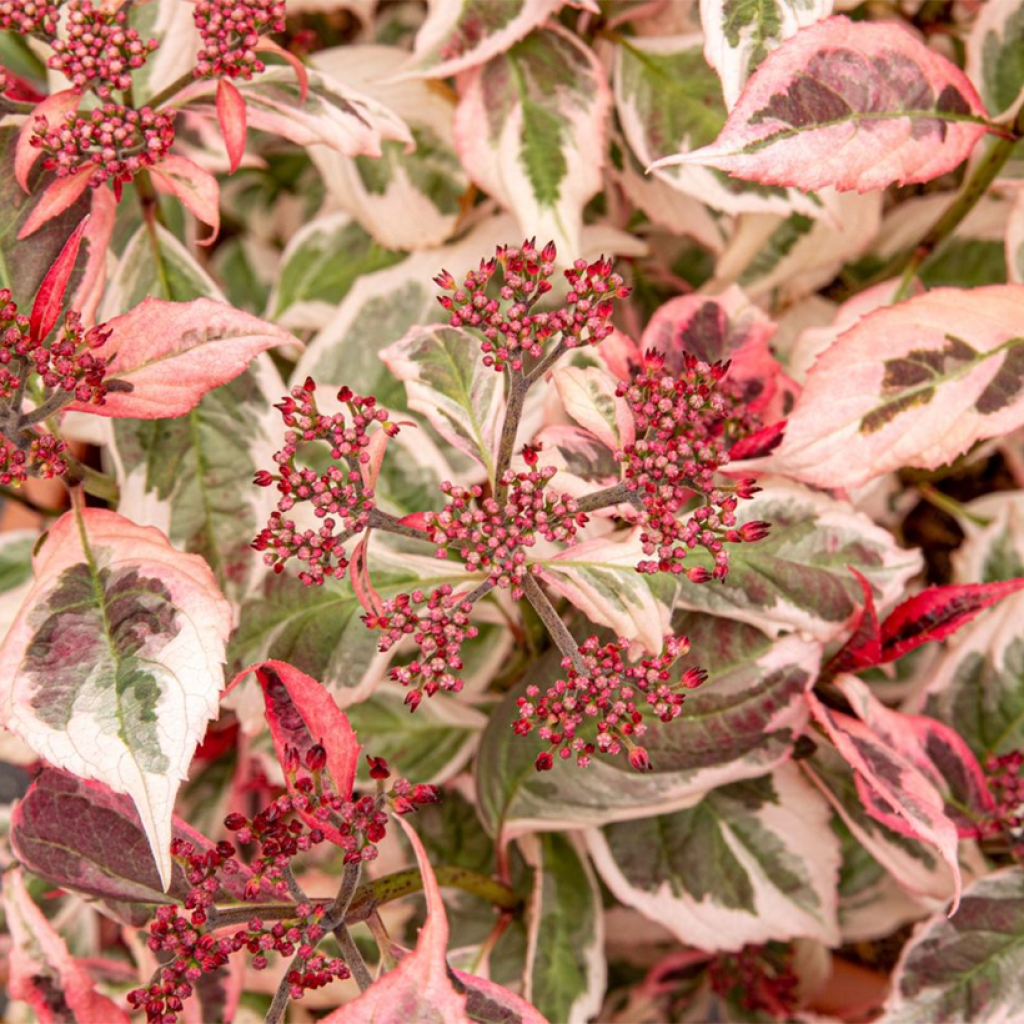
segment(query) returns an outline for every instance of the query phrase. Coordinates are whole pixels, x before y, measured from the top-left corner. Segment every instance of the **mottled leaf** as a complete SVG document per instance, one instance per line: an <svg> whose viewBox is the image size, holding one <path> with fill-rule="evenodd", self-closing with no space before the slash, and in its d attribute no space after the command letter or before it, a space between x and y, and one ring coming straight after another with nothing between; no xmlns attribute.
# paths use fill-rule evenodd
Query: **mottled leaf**
<svg viewBox="0 0 1024 1024"><path fill-rule="evenodd" d="M208 721L216 716L231 612L203 559L175 551L161 532L136 525L113 512L89 508L68 512L51 529L34 560L35 583L0 650L0 712L6 725L50 763L130 795L137 806L165 885L169 883L171 864L169 848L174 797Z"/></svg>
<svg viewBox="0 0 1024 1024"><path fill-rule="evenodd" d="M1021 334L1024 285L998 285L969 290L941 288L899 304L871 312L843 334L814 363L789 422L783 443L763 465L792 477L826 487L855 487L902 465L933 469L956 458L976 441L1009 432L1024 423L1024 338Z"/></svg>
<svg viewBox="0 0 1024 1024"><path fill-rule="evenodd" d="M456 147L470 177L518 218L522 234L554 240L564 259L573 259L579 251L583 207L601 189L606 121L611 103L606 74L593 52L567 31L554 26L534 32L513 47L463 75L454 126Z"/></svg>
<svg viewBox="0 0 1024 1024"><path fill-rule="evenodd" d="M784 765L771 774L715 788L692 807L665 815L609 825L588 833L588 842L601 876L617 898L672 931L681 942L707 950L739 949L745 945L804 936L834 945L838 940L836 886L840 860L839 841L830 827L831 812L827 803L794 765Z"/></svg>
<svg viewBox="0 0 1024 1024"><path fill-rule="evenodd" d="M803 29L770 54L749 80L719 137L711 145L656 161L656 168L683 163L705 164L760 183L812 190L828 187L862 191L931 180L961 164L984 133L985 108L969 80L959 69L894 23L855 22L835 16Z"/></svg>
<svg viewBox="0 0 1024 1024"><path fill-rule="evenodd" d="M566 412L577 423L614 452L634 442L636 425L625 398L616 397L617 380L601 367L580 367L569 366L556 370L551 377Z"/></svg>
<svg viewBox="0 0 1024 1024"><path fill-rule="evenodd" d="M220 221L219 200L219 186L216 178L193 161L176 154L172 154L163 158L150 172L157 188L177 197L190 212L203 223L211 227L211 233L198 244L211 245L219 234Z"/></svg>
<svg viewBox="0 0 1024 1024"><path fill-rule="evenodd" d="M527 961L524 977L524 997L548 1019L566 1024L587 1024L602 1007L607 975L604 951L604 917L600 890L587 856L571 835L545 833L521 838L520 845L528 864L533 868L533 888L530 907Z"/></svg>
<svg viewBox="0 0 1024 1024"><path fill-rule="evenodd" d="M975 84L987 108L999 119L1009 117L1017 106L1024 86L1024 6L1012 0L981 5L966 40L966 68L968 76Z"/></svg>

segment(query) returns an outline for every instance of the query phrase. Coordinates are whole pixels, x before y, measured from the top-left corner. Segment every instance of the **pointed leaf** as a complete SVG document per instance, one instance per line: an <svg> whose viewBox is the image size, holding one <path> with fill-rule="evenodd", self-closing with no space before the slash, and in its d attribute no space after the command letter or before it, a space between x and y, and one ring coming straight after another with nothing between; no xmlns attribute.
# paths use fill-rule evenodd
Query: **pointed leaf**
<svg viewBox="0 0 1024 1024"><path fill-rule="evenodd" d="M783 765L772 774L716 788L691 808L656 817L615 824L588 833L588 843L603 880L620 900L672 931L681 942L707 950L738 949L745 945L804 936L830 944L838 942L836 886L840 861L839 841L830 827L831 812L826 802L793 765Z"/></svg>
<svg viewBox="0 0 1024 1024"><path fill-rule="evenodd" d="M86 778L93 778L133 797L166 887L172 874L169 847L174 797L208 721L217 714L231 612L204 560L174 550L160 531L136 525L113 512L86 507L66 514L54 524L34 560L35 581L23 608L0 648L0 712L5 724L50 763Z"/></svg>
<svg viewBox="0 0 1024 1024"><path fill-rule="evenodd" d="M74 205L84 193L89 184L90 171L88 167L62 178L57 178L45 189L18 233L18 238L21 242L38 231L42 226Z"/></svg>
<svg viewBox="0 0 1024 1024"><path fill-rule="evenodd" d="M454 446L481 462L493 476L493 461L504 412L503 377L483 364L479 340L464 329L438 325L414 328L403 338L380 353L380 357L393 376L405 383L410 408L423 414L440 434Z"/></svg>
<svg viewBox="0 0 1024 1024"><path fill-rule="evenodd" d="M163 159L149 172L158 188L176 196L195 217L212 228L212 233L198 244L211 245L218 237L220 224L219 201L219 186L215 177L187 158L171 154Z"/></svg>
<svg viewBox="0 0 1024 1024"><path fill-rule="evenodd" d="M601 1008L604 997L607 973L604 951L604 919L600 890L587 856L570 835L547 833L523 838L519 843L527 861L534 870L524 988L524 997L549 1019L567 1024L587 1024Z"/></svg>
<svg viewBox="0 0 1024 1024"><path fill-rule="evenodd" d="M30 317L30 326L31 336L34 342L40 343L46 339L61 313L68 284L76 263L84 232L89 222L88 216L83 219L67 241L41 283L37 292Z"/></svg>
<svg viewBox="0 0 1024 1024"><path fill-rule="evenodd" d="M961 164L986 130L979 121L987 116L984 106L965 74L894 23L851 22L846 17L833 17L803 29L768 56L750 79L717 140L705 148L656 161L655 168L682 163L703 163L746 179L812 191L829 186L860 191L931 180Z"/></svg>
<svg viewBox="0 0 1024 1024"><path fill-rule="evenodd" d="M857 579L863 592L863 602L855 615L850 638L829 664L829 670L834 673L843 672L854 672L881 664L883 660L881 637L881 629L876 610L871 584L863 574L851 567L851 571Z"/></svg>
<svg viewBox="0 0 1024 1024"><path fill-rule="evenodd" d="M110 417L152 419L177 416L189 412L207 392L238 377L258 353L282 344L302 345L293 336L275 326L225 304L203 298L182 304L149 297L129 312L108 322L111 337L95 352L108 360L108 376L131 382L134 391L108 395L104 406L84 406L82 410Z"/></svg>
<svg viewBox="0 0 1024 1024"><path fill-rule="evenodd" d="M606 73L591 50L566 31L555 26L532 33L509 50L463 76L454 126L456 145L465 169L477 184L517 216L523 234L554 240L564 259L571 260L579 253L583 206L601 189L606 120L611 102Z"/></svg>
<svg viewBox="0 0 1024 1024"><path fill-rule="evenodd" d="M31 144L38 118L45 119L49 127L54 128L63 121L66 114L77 109L80 99L79 93L72 89L67 89L50 95L35 107L31 117L27 119L19 134L16 148L13 168L15 180L26 193L30 191L29 176L36 162L43 153L42 149Z"/></svg>
<svg viewBox="0 0 1024 1024"><path fill-rule="evenodd" d="M426 922L420 931L415 950L400 960L398 965L383 975L356 999L323 1018L325 1024L406 1024L411 1021L437 1020L450 1024L472 1024L466 1012L466 996L455 989L450 979L446 956L449 932L443 900L429 861L419 838L402 817L399 822L413 847L423 884L427 905Z"/></svg>
<svg viewBox="0 0 1024 1024"><path fill-rule="evenodd" d="M834 0L716 0L700 0L700 20L705 36L704 53L709 65L717 71L721 80L726 104L731 109L735 104L746 81L771 51L802 28L830 15Z"/></svg>
<svg viewBox="0 0 1024 1024"><path fill-rule="evenodd" d="M979 9L966 40L966 68L968 76L976 84L985 104L997 119L1011 117L1024 89L1024 11L1018 3L996 3L983 4Z"/></svg>
<svg viewBox="0 0 1024 1024"><path fill-rule="evenodd" d="M976 441L1008 433L1024 423L1024 336L1021 331L1024 297L1023 285L999 285L968 290L939 288L899 304L871 312L843 334L814 363L792 415L782 445L763 464L765 468L828 488L857 487L899 466L933 469L956 458Z"/></svg>
<svg viewBox="0 0 1024 1024"><path fill-rule="evenodd" d="M129 1024L130 1017L110 999L98 992L85 969L70 953L65 942L30 897L22 872L17 867L5 872L2 897L6 926L12 941L8 965L10 997L30 1004L40 1024L59 1024L70 1017L78 1024Z"/></svg>
<svg viewBox="0 0 1024 1024"><path fill-rule="evenodd" d="M236 172L244 156L247 130L246 110L244 100L238 90L228 78L224 77L219 80L217 88L216 103L218 119L230 163L230 174Z"/></svg>
<svg viewBox="0 0 1024 1024"><path fill-rule="evenodd" d="M580 367L568 366L554 371L552 378L566 412L582 427L614 452L632 443L635 437L635 422L626 400L616 396L617 381L611 374L599 367Z"/></svg>
<svg viewBox="0 0 1024 1024"><path fill-rule="evenodd" d="M512 0L496 5L487 0L435 0L430 6L430 12L417 35L407 74L438 78L444 78L482 63L501 54L533 30L546 22L549 17L565 4L565 0Z"/></svg>
<svg viewBox="0 0 1024 1024"><path fill-rule="evenodd" d="M83 273L69 301L71 308L81 312L84 326L89 327L96 325L96 315L106 287L109 249L117 218L117 203L110 188L102 187L91 191L90 211L83 239L87 252Z"/></svg>

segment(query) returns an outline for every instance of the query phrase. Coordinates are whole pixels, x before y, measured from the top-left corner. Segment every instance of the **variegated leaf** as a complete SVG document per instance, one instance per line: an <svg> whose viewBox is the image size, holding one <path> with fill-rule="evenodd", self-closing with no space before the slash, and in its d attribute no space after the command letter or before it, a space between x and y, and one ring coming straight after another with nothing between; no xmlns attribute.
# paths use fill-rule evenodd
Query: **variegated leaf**
<svg viewBox="0 0 1024 1024"><path fill-rule="evenodd" d="M635 157L644 168L665 157L709 145L716 139L726 122L726 109L718 77L705 61L702 35L623 38L615 51L614 94L619 123ZM757 212L784 215L797 212L810 219L826 215L825 207L819 199L794 190L733 180L726 173L707 167L688 165L659 169L656 177L712 207L727 213Z"/></svg>
<svg viewBox="0 0 1024 1024"><path fill-rule="evenodd" d="M598 871L616 897L672 931L681 942L707 950L737 950L746 945L803 936L834 945L838 940L836 888L840 858L839 840L830 827L831 813L827 803L794 765L783 765L772 774L715 788L693 807L656 817L609 825L586 835Z"/></svg>
<svg viewBox="0 0 1024 1024"><path fill-rule="evenodd" d="M585 770L558 758L551 771L540 774L534 768L537 744L514 734L511 726L518 717L517 699L523 688L512 691L493 714L481 741L477 767L478 807L487 831L506 838L530 831L586 827L636 819L692 806L709 790L728 783L764 775L789 758L794 740L807 723L807 707L801 698L817 676L821 645L794 634L772 643L751 627L697 616L704 620L707 637L728 634L717 666L704 655L697 640L684 665L706 665L711 679L688 697L680 716L667 726L654 722L644 738L654 770L647 774L635 773L624 760L596 757ZM549 656L531 670L526 681L547 687L558 677L560 656Z"/></svg>
<svg viewBox="0 0 1024 1024"><path fill-rule="evenodd" d="M995 1024L1009 1024L1018 1019L1024 999L1024 869L1010 866L980 879L966 889L958 912L950 917L941 911L921 925L904 948L893 977L893 990L878 1024L957 1024L962 1021L983 1021Z"/></svg>
<svg viewBox="0 0 1024 1024"><path fill-rule="evenodd" d="M985 108L966 75L948 61L893 23L852 22L844 17L832 17L803 29L768 56L750 79L716 141L700 150L685 152L656 161L655 168L690 163L708 165L748 180L812 190L826 187L862 191L931 180L961 164L985 132Z"/></svg>
<svg viewBox="0 0 1024 1024"><path fill-rule="evenodd" d="M1024 6L1016 0L1002 0L981 5L966 40L966 68L968 76L975 84L987 108L999 119L1010 117L1018 107L1024 86Z"/></svg>
<svg viewBox="0 0 1024 1024"><path fill-rule="evenodd" d="M635 437L635 425L632 414L625 399L616 396L617 380L603 368L567 366L554 371L552 378L566 412L577 423L614 452L632 443Z"/></svg>
<svg viewBox="0 0 1024 1024"><path fill-rule="evenodd" d="M450 444L480 462L493 478L495 453L505 409L503 377L484 365L479 339L466 330L442 325L414 328L403 338L380 353L380 358L394 377L405 384L409 408L422 414Z"/></svg>
<svg viewBox="0 0 1024 1024"><path fill-rule="evenodd" d="M522 838L519 845L527 862L533 869L533 887L530 906L527 957L523 989L524 997L548 1019L566 1024L587 1024L603 1005L607 973L604 949L604 916L600 889L586 854L571 834L546 833Z"/></svg>
<svg viewBox="0 0 1024 1024"><path fill-rule="evenodd" d="M569 425L560 424L547 427L534 436L533 443L539 449L538 464L542 466L553 466L558 473L556 486L559 490L580 498L618 481L622 466L614 459L613 451L588 431Z"/></svg>
<svg viewBox="0 0 1024 1024"><path fill-rule="evenodd" d="M81 507L64 515L50 530L34 561L35 582L19 615L0 648L0 713L6 725L52 764L86 778L98 779L135 800L165 888L170 881L171 861L169 848L174 797L208 721L217 714L231 610L203 559L175 551L160 531L136 525L113 512Z"/></svg>
<svg viewBox="0 0 1024 1024"><path fill-rule="evenodd" d="M583 207L601 189L606 122L611 103L605 72L592 51L565 30L553 26L531 34L505 52L464 74L454 125L457 150L468 173L475 182L518 218L522 234L554 240L564 259L573 260L579 251Z"/></svg>
<svg viewBox="0 0 1024 1024"><path fill-rule="evenodd" d="M1008 280L1013 283L1024 284L1024 189L1019 189L1016 195L1006 222L1006 227L1004 247Z"/></svg>
<svg viewBox="0 0 1024 1024"><path fill-rule="evenodd" d="M1020 329L1024 310L1024 285L999 285L968 290L940 288L897 305L875 310L842 334L814 364L789 423L782 445L763 463L764 467L822 487L856 487L895 468L907 465L931 469L952 461L978 440L1005 434L1024 423L1024 335Z"/></svg>
<svg viewBox="0 0 1024 1024"><path fill-rule="evenodd" d="M777 46L802 28L828 16L832 13L833 0L701 0L700 7L701 24L705 34L704 53L708 62L719 74L726 104L731 109L735 104L747 79Z"/></svg>
<svg viewBox="0 0 1024 1024"><path fill-rule="evenodd" d="M437 78L444 78L498 56L540 25L565 4L565 0L505 0L497 4L487 0L432 0L429 13L417 35L413 52L406 74Z"/></svg>

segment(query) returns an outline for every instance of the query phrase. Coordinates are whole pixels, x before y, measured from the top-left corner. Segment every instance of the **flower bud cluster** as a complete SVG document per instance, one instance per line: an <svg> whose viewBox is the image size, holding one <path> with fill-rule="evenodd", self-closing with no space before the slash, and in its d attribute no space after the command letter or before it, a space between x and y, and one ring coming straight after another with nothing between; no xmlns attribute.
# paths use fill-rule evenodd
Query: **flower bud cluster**
<svg viewBox="0 0 1024 1024"><path fill-rule="evenodd" d="M985 764L989 790L995 802L995 807L992 813L993 830L1007 833L1012 842L1012 849L1015 856L1024 864L1024 751L1016 750L1000 756L993 755L988 758Z"/></svg>
<svg viewBox="0 0 1024 1024"><path fill-rule="evenodd" d="M115 103L106 103L88 112L69 112L58 126L51 126L45 116L36 117L31 145L44 151L43 167L62 178L88 170L90 187L97 188L109 180L113 183L115 194L119 196L122 185L131 181L139 171L152 166L168 155L175 138L174 111L156 112L147 107L138 110Z"/></svg>
<svg viewBox="0 0 1024 1024"><path fill-rule="evenodd" d="M309 566L298 575L305 585L321 585L327 577L343 578L349 564L343 542L367 526L373 505L373 490L364 483L363 469L369 465L374 424L393 437L399 428L389 421L388 412L377 406L374 398L354 395L348 387L341 388L337 398L348 407L348 417L341 413L330 415L319 413L315 399L316 383L309 377L303 385L293 388L290 396L277 405L287 428L284 446L272 457L279 468L277 476L265 470L257 473L254 482L261 487L275 484L281 497L266 526L253 542L254 549L266 552L264 561L279 573L293 556ZM319 443L328 445L333 464L324 473L299 463L304 447ZM323 522L319 529L302 529L285 515L299 503L309 503L315 518Z"/></svg>
<svg viewBox="0 0 1024 1024"><path fill-rule="evenodd" d="M454 550L470 572L485 572L494 585L511 590L514 599L522 598L522 579L530 569L526 550L534 546L538 536L550 541L572 543L579 527L587 518L579 512L577 502L567 494L556 495L545 487L555 472L553 466L516 472L508 470L499 482L505 497L501 500L486 496L479 485L466 488L445 481L440 487L450 502L441 512L427 512L423 518L429 539L438 546L437 558L446 558Z"/></svg>
<svg viewBox="0 0 1024 1024"><path fill-rule="evenodd" d="M745 946L739 952L719 954L708 966L708 977L712 991L739 1004L742 1008L753 1013L765 1013L777 1020L792 1020L799 1006L799 979L794 968L793 947L773 943L767 946Z"/></svg>
<svg viewBox="0 0 1024 1024"><path fill-rule="evenodd" d="M78 93L90 89L103 99L109 99L113 90L125 91L131 87L131 72L145 65L148 55L160 45L154 38L144 42L135 29L127 28L125 11L108 12L95 9L90 0L69 0L64 21L66 39L54 39L52 46L53 52L47 66L64 74Z"/></svg>
<svg viewBox="0 0 1024 1024"><path fill-rule="evenodd" d="M381 652L387 652L407 637L411 637L420 650L409 664L393 668L389 673L392 679L410 688L404 701L413 712L418 707L424 694L429 697L441 690L460 692L464 681L457 675L463 668L461 649L464 642L478 636L478 630L468 622L472 607L463 594L454 594L452 586L445 584L426 595L422 590L399 594L395 598L385 601L381 613L363 616L367 627L384 631L378 645Z"/></svg>
<svg viewBox="0 0 1024 1024"><path fill-rule="evenodd" d="M686 691L697 687L708 677L704 669L690 668L674 679L671 669L677 659L690 650L686 638L667 636L662 654L632 665L623 660L631 642L625 638L602 645L596 636L589 637L580 647L580 657L586 673L580 673L569 658L562 659L567 678L558 680L544 692L534 684L527 687L525 696L518 698L519 717L512 727L519 736L529 735L535 728L551 749L540 752L534 764L539 772L552 768L554 752L563 760L575 756L578 765L586 768L595 752L612 755L625 751L632 767L640 772L652 770L647 749L635 742L646 734L645 711L666 724L680 715ZM596 726L596 736L590 726Z"/></svg>
<svg viewBox="0 0 1024 1024"><path fill-rule="evenodd" d="M637 440L615 454L623 466L625 484L638 495L644 509L639 517L644 554L654 556L637 564L640 573L685 573L695 584L726 577L729 567L729 554L725 544L758 541L768 534L769 524L757 521L737 526L736 510L739 499L751 497L758 489L749 479L732 486L719 486L715 475L728 460L722 429L731 412L730 402L720 385L728 369L728 363L707 364L688 354L678 377L664 372L664 356L650 350L631 381L619 384L616 395L625 398L635 419ZM693 567L686 571L683 563L688 553L699 545L711 555L712 568ZM697 496L703 501L684 521L677 518Z"/></svg>
<svg viewBox="0 0 1024 1024"><path fill-rule="evenodd" d="M533 241L525 241L521 247L499 247L494 258L481 261L478 268L467 273L461 287L450 273L443 270L434 283L450 294L437 297L440 304L450 315L451 326L473 328L483 335L484 364L501 372L507 364L517 371L523 369L525 358L540 359L547 344L552 338L567 348L600 343L611 331L612 301L630 294L620 275L613 272L611 261L602 258L592 263L579 259L564 273L569 287L564 306L556 310L533 312L534 306L552 287L550 282L557 253L552 242L538 252ZM500 268L500 280L491 283Z"/></svg>
<svg viewBox="0 0 1024 1024"><path fill-rule="evenodd" d="M0 30L12 30L21 35L37 34L52 38L56 31L59 13L63 0L0 0Z"/></svg>
<svg viewBox="0 0 1024 1024"><path fill-rule="evenodd" d="M198 0L195 6L194 18L201 40L194 73L196 77L222 76L248 79L266 69L264 63L258 58L256 48L262 35L285 31L285 0Z"/></svg>
<svg viewBox="0 0 1024 1024"><path fill-rule="evenodd" d="M25 482L30 475L47 479L65 474L68 468L64 455L67 450L67 443L44 431L37 431L24 449L17 447L5 438L0 438L0 485L17 485Z"/></svg>

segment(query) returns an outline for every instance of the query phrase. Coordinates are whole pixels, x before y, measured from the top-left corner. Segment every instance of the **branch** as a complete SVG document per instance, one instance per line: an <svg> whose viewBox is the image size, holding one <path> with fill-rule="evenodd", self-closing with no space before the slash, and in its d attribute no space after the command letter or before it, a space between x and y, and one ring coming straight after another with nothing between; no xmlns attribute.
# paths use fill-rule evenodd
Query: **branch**
<svg viewBox="0 0 1024 1024"><path fill-rule="evenodd" d="M578 674L585 677L588 673L583 662L578 645L566 626L537 581L530 572L523 577L523 590L530 603L539 616L564 657L569 658Z"/></svg>
<svg viewBox="0 0 1024 1024"><path fill-rule="evenodd" d="M639 497L635 491L629 489L625 483L618 483L585 496L577 501L577 507L580 512L587 513L627 502L637 507L642 507Z"/></svg>
<svg viewBox="0 0 1024 1024"><path fill-rule="evenodd" d="M375 507L370 509L368 527L381 530L424 542L429 542L429 536L425 531L404 524L396 517Z"/></svg>
<svg viewBox="0 0 1024 1024"><path fill-rule="evenodd" d="M333 928L333 934L338 942L343 959L350 970L352 976L359 986L361 992L369 988L373 980L368 968L346 925L342 923Z"/></svg>
<svg viewBox="0 0 1024 1024"><path fill-rule="evenodd" d="M494 472L493 484L495 497L499 502L504 500L506 489L500 482L510 466L525 402L525 398L530 386L529 380L520 372L509 371L510 387Z"/></svg>

